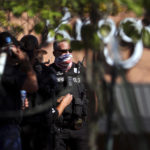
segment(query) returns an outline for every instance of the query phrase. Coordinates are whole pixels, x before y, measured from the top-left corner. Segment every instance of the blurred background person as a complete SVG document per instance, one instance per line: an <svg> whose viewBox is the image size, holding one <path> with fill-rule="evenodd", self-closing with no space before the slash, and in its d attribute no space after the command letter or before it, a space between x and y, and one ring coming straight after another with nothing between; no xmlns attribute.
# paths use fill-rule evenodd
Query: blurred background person
<svg viewBox="0 0 150 150"><path fill-rule="evenodd" d="M25 90L30 93L34 92L38 90L38 85L36 76L30 63L29 60L28 56L20 50L18 41L8 32L1 32L0 35L0 54L5 53L6 55L7 56L3 74L1 75L0 88L0 150L21 150L22 148L20 136L20 124L22 115L21 110L21 101L20 92L21 90Z"/></svg>

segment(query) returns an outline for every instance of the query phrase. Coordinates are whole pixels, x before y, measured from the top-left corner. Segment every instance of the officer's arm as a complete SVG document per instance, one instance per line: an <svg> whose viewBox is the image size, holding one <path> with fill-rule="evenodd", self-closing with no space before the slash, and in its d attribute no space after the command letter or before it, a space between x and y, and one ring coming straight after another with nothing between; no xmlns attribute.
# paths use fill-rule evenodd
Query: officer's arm
<svg viewBox="0 0 150 150"><path fill-rule="evenodd" d="M58 117L61 116L64 110L71 102L73 98L74 97L70 94L68 94L64 96L60 103L56 108L58 112Z"/></svg>

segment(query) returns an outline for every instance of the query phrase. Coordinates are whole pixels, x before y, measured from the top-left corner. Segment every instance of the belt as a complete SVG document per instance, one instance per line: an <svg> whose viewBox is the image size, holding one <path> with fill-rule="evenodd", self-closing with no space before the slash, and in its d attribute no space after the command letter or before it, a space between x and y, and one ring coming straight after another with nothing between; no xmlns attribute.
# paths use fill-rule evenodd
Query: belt
<svg viewBox="0 0 150 150"><path fill-rule="evenodd" d="M78 130L82 128L86 123L83 119L79 118L80 119L75 120L72 122L64 121L60 123L55 124L56 128L63 129L67 129Z"/></svg>

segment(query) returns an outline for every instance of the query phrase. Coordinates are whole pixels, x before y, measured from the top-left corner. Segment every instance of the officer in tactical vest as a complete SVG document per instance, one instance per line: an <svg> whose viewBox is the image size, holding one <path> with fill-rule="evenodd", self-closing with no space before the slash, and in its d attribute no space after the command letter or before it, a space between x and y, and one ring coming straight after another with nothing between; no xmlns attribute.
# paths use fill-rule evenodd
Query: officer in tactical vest
<svg viewBox="0 0 150 150"><path fill-rule="evenodd" d="M56 77L57 81L57 87L55 91L55 95L57 100L57 103L55 100L54 105L57 105L56 106L60 103L63 96L69 93L73 95L73 99L70 105L67 106L61 116L56 119L54 125L55 135L54 133L55 141L55 150L65 150L69 147L72 150L88 150L87 128L87 124L86 120L87 116L88 101L86 97L86 90L83 81L83 76L84 69L83 65L80 64L82 63L77 63L77 64L72 62L72 55L70 49L70 43L66 40L62 40L64 41L55 41L53 45L54 49L53 53L55 57L55 59L54 63L50 65L50 68L54 73Z"/></svg>

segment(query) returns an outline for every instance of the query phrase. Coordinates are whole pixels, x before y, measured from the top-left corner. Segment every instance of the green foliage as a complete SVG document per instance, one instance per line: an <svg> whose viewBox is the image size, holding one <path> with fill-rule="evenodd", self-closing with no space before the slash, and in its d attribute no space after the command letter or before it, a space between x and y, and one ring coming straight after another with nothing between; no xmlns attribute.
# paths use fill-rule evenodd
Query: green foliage
<svg viewBox="0 0 150 150"><path fill-rule="evenodd" d="M68 8L71 13L72 17L76 16L80 16L81 18L90 17L91 21L91 28L89 31L88 29L84 31L84 36L82 32L82 35L84 40L85 46L92 48L92 47L96 48L100 46L98 46L98 41L99 41L97 36L95 27L94 27L98 20L108 16L109 15L117 15L122 9L124 7L129 8L127 9L132 10L138 15L142 14L143 10L150 3L145 0L144 1L140 0L101 0L78 0L74 1L70 0L36 0L3 0L5 1L0 1L0 23L1 27L5 28L10 26L12 30L23 32L23 30L21 29L15 29L14 26L12 28L11 25L8 19L7 14L10 13L17 17L21 17L22 13L25 12L27 13L29 18L35 17L38 21L38 24L36 20L34 26L35 33L41 34L45 27L45 23L48 19L50 23L48 26L48 30L52 29L53 31L60 23L61 19L63 15L63 9L64 7L68 7ZM135 39L135 42L140 36L138 33L132 25L124 25L125 31L127 35ZM71 36L75 36L73 29L70 25L63 25L59 28L62 30L66 30ZM103 36L107 36L110 30L108 26L102 26L102 27L99 31ZM59 40L61 37L61 35L57 35L56 36ZM54 36L54 31L50 33ZM92 43L90 39L92 39L93 42Z"/></svg>
<svg viewBox="0 0 150 150"><path fill-rule="evenodd" d="M122 28L123 28L126 35L133 39L134 43L135 42L141 38L141 34L138 30L133 23L134 22L128 21L127 22L122 24Z"/></svg>
<svg viewBox="0 0 150 150"><path fill-rule="evenodd" d="M51 29L49 30L49 34L51 37L55 37L55 31Z"/></svg>
<svg viewBox="0 0 150 150"><path fill-rule="evenodd" d="M16 37L25 30L19 25L13 24L12 24L11 28L12 28L13 33Z"/></svg>
<svg viewBox="0 0 150 150"><path fill-rule="evenodd" d="M12 8L12 10L13 14L17 17L21 16L22 13L26 10L25 6L24 6L19 5Z"/></svg>
<svg viewBox="0 0 150 150"><path fill-rule="evenodd" d="M60 41L64 39L63 35L58 33L56 33L55 38L55 40Z"/></svg>
<svg viewBox="0 0 150 150"><path fill-rule="evenodd" d="M150 32L148 30L144 29L143 30L142 35L142 39L145 47L146 47L150 48Z"/></svg>
<svg viewBox="0 0 150 150"><path fill-rule="evenodd" d="M118 14L119 13L124 11L125 7L124 8L122 4L121 6L120 0L113 0L112 7L112 14L113 16Z"/></svg>
<svg viewBox="0 0 150 150"><path fill-rule="evenodd" d="M100 38L98 36L96 32L93 34L93 40L92 44L93 42L92 49L97 51L102 50L104 45ZM91 39L91 41L92 41L92 40Z"/></svg>
<svg viewBox="0 0 150 150"><path fill-rule="evenodd" d="M31 18L35 16L35 12L33 10L29 9L28 11L27 9L27 13L30 18L31 16Z"/></svg>
<svg viewBox="0 0 150 150"><path fill-rule="evenodd" d="M61 4L63 8L64 7L65 7L67 3L67 0L62 0Z"/></svg>
<svg viewBox="0 0 150 150"><path fill-rule="evenodd" d="M106 37L109 33L111 29L110 28L108 25L102 25L100 29L99 30L99 31L103 37Z"/></svg>
<svg viewBox="0 0 150 150"><path fill-rule="evenodd" d="M44 29L45 25L44 22L40 22L34 26L34 29L37 34L41 34Z"/></svg>
<svg viewBox="0 0 150 150"><path fill-rule="evenodd" d="M50 18L50 14L51 16L50 12L51 13L49 9L44 9L42 10L41 11L41 15L43 19L47 19Z"/></svg>
<svg viewBox="0 0 150 150"><path fill-rule="evenodd" d="M8 25L8 21L7 23L5 12L1 10L0 13L0 26L2 26L6 27Z"/></svg>
<svg viewBox="0 0 150 150"><path fill-rule="evenodd" d="M70 24L62 24L59 28L59 30L64 30L70 34L71 36L72 32L72 28Z"/></svg>
<svg viewBox="0 0 150 150"><path fill-rule="evenodd" d="M141 4L143 3L142 0L133 0L135 1L131 0L122 0L123 3L126 4L128 9L134 11L137 15L141 16L143 14L144 10L143 8L145 8L141 6L146 4Z"/></svg>
<svg viewBox="0 0 150 150"><path fill-rule="evenodd" d="M55 23L56 20L57 22L60 21L60 20L62 16L60 12L55 11L51 11L49 14L49 18L47 19L49 19L51 24L54 25Z"/></svg>
<svg viewBox="0 0 150 150"><path fill-rule="evenodd" d="M97 50L99 50L101 45L100 46L101 42L97 34L96 29L97 28L92 28L94 27L90 24L88 25L86 25L82 27L81 34L83 41L84 47L88 49Z"/></svg>
<svg viewBox="0 0 150 150"><path fill-rule="evenodd" d="M11 7L12 7L12 8L16 6L17 6L17 1L11 1L10 0L9 5L6 6ZM6 4L8 4L7 2Z"/></svg>

